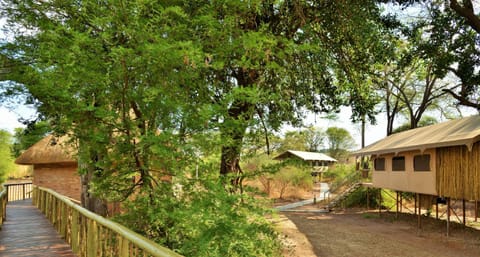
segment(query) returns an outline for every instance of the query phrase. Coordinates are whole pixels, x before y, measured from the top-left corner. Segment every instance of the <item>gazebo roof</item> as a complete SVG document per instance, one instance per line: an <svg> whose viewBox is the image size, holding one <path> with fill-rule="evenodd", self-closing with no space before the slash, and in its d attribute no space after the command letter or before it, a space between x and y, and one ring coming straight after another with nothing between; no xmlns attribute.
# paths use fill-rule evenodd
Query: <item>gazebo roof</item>
<svg viewBox="0 0 480 257"><path fill-rule="evenodd" d="M285 160L283 159L289 158L293 156L297 157L305 161L320 161L337 162L337 160L325 154L316 152L311 152L299 151L289 150L273 158L276 160Z"/></svg>
<svg viewBox="0 0 480 257"><path fill-rule="evenodd" d="M16 164L30 165L39 164L69 163L76 163L77 161L74 156L76 152L73 148L65 143L69 140L67 136L57 137L52 136L54 135L48 135L30 147L15 160Z"/></svg>
<svg viewBox="0 0 480 257"><path fill-rule="evenodd" d="M414 129L391 135L368 146L352 154L358 156L377 155L391 153L395 153L418 150L422 151L435 148L444 147L466 145L470 150L474 143L480 140L480 116L478 115L468 117L449 121L424 127Z"/></svg>

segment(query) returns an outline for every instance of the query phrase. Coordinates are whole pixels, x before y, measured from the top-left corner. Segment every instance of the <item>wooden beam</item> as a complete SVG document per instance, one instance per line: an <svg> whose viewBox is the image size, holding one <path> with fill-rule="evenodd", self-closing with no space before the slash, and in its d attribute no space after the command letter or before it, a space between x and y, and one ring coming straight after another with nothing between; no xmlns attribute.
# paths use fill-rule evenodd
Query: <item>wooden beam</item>
<svg viewBox="0 0 480 257"><path fill-rule="evenodd" d="M418 213L417 217L418 217L417 225L418 229L421 229L421 207L420 194L416 193L416 201L418 198Z"/></svg>
<svg viewBox="0 0 480 257"><path fill-rule="evenodd" d="M450 197L448 197L447 200L447 237L449 237L450 229L450 203L451 205L450 201Z"/></svg>
<svg viewBox="0 0 480 257"><path fill-rule="evenodd" d="M465 227L466 223L466 208L465 199L462 199L462 204L463 220L463 224Z"/></svg>
<svg viewBox="0 0 480 257"><path fill-rule="evenodd" d="M380 187L379 192L379 207L378 205L379 211L379 217L381 214L382 200L382 196L381 192L382 190Z"/></svg>
<svg viewBox="0 0 480 257"><path fill-rule="evenodd" d="M475 200L475 222L477 222L478 214L478 202L479 201Z"/></svg>

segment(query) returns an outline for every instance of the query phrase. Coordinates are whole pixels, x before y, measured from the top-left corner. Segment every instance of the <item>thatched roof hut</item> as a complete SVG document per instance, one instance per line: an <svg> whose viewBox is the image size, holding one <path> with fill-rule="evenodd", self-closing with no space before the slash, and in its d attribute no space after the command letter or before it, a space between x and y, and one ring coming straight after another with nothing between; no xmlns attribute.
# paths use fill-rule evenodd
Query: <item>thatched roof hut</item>
<svg viewBox="0 0 480 257"><path fill-rule="evenodd" d="M15 163L26 165L33 165L33 184L39 186L49 188L76 200L80 200L81 192L81 180L77 170L78 164L75 156L76 150L68 144L68 136L56 137L52 135L48 135L38 142L29 148L16 159Z"/></svg>
<svg viewBox="0 0 480 257"><path fill-rule="evenodd" d="M391 135L354 153L357 156L371 156L374 164L372 176L373 186L382 188L461 199L472 200L480 200L480 116L476 115L460 119L453 120L429 126L415 129Z"/></svg>
<svg viewBox="0 0 480 257"><path fill-rule="evenodd" d="M38 142L29 148L18 157L15 161L16 164L28 165L43 164L68 163L76 163L77 161L75 156L76 152L72 147L66 144L68 139L68 136L59 137L55 137L52 135L48 135Z"/></svg>

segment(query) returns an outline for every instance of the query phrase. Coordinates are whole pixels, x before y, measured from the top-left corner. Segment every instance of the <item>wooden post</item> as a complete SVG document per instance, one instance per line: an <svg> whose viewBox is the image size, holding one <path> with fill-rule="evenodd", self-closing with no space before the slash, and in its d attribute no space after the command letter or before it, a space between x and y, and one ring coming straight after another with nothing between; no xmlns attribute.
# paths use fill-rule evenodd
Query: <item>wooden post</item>
<svg viewBox="0 0 480 257"><path fill-rule="evenodd" d="M418 198L418 220L417 225L418 229L421 229L421 207L420 194L416 193L416 201Z"/></svg>
<svg viewBox="0 0 480 257"><path fill-rule="evenodd" d="M417 212L417 194L415 195L414 204L414 213L416 216Z"/></svg>
<svg viewBox="0 0 480 257"><path fill-rule="evenodd" d="M397 190L396 192L396 219L398 219L399 209L399 194Z"/></svg>
<svg viewBox="0 0 480 257"><path fill-rule="evenodd" d="M478 214L478 202L479 201L475 200L475 222L477 222Z"/></svg>
<svg viewBox="0 0 480 257"><path fill-rule="evenodd" d="M369 202L369 187L367 187L366 198L367 196L366 201L367 207L366 205L368 211L369 209L369 205L370 207Z"/></svg>
<svg viewBox="0 0 480 257"><path fill-rule="evenodd" d="M403 210L403 194L400 194L400 212L404 211Z"/></svg>
<svg viewBox="0 0 480 257"><path fill-rule="evenodd" d="M449 237L450 227L450 197L448 197L447 200L447 237Z"/></svg>
<svg viewBox="0 0 480 257"><path fill-rule="evenodd" d="M466 208L465 199L462 199L462 203L463 219L463 224L465 227L466 223L466 215L465 211L466 213Z"/></svg>
<svg viewBox="0 0 480 257"><path fill-rule="evenodd" d="M438 221L439 216L438 218L438 199L437 197L435 205L436 207L436 218Z"/></svg>
<svg viewBox="0 0 480 257"><path fill-rule="evenodd" d="M379 211L379 217L381 214L382 200L382 196L381 192L382 190L380 187L379 192L379 207L378 205Z"/></svg>

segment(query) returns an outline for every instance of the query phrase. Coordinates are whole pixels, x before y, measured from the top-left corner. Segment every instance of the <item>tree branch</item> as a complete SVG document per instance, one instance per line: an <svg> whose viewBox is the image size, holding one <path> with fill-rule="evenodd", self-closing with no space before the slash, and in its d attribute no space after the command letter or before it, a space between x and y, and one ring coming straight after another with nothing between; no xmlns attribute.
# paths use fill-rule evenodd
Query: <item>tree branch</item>
<svg viewBox="0 0 480 257"><path fill-rule="evenodd" d="M449 89L443 89L443 91L448 93L454 97L459 103L461 105L472 107L478 109L476 110L480 110L480 104L478 103L474 103L463 97L457 94L451 90Z"/></svg>
<svg viewBox="0 0 480 257"><path fill-rule="evenodd" d="M451 8L459 15L465 18L467 23L478 33L480 33L480 20L475 14L473 8L472 2L469 0L464 0L463 2L463 6L460 5L457 0L450 0L450 8Z"/></svg>

